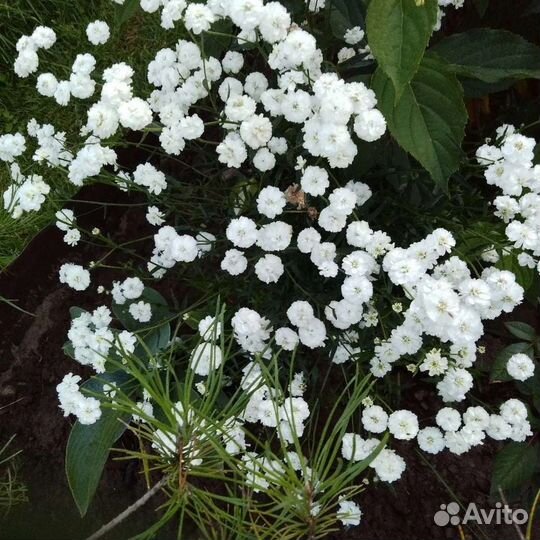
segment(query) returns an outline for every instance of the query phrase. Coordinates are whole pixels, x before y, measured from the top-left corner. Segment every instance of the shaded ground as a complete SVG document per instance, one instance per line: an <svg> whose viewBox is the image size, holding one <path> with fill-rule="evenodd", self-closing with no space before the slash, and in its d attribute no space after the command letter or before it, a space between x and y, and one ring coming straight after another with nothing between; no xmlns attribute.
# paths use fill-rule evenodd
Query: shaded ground
<svg viewBox="0 0 540 540"><path fill-rule="evenodd" d="M71 425L58 408L55 386L70 371L84 373L82 368L61 352L69 324L68 306L73 305L92 306L91 293L82 294L60 285L58 281L58 268L65 262L85 262L97 258L103 252L90 245L70 249L61 240L61 232L50 227L35 238L20 258L0 276L0 296L11 300L34 316L27 315L4 303L0 303L0 406L9 405L0 410L0 442L15 433L14 447L23 450L20 474L29 489L30 504L15 508L3 521L0 517L0 539L6 540L76 540L91 534L97 526L115 516L141 494L145 488L133 466L125 463L110 462L89 515L81 521L68 489L63 468L64 451ZM116 238L121 239L123 235L141 232L132 230L144 221L133 215L138 210L120 208L104 210L96 206L79 204L76 208L76 215L88 213L78 221L83 225L85 221L101 227L103 231L115 231ZM100 187L85 189L79 195L80 199L115 201L120 196L118 191ZM117 538L126 538L142 527L132 519Z"/></svg>

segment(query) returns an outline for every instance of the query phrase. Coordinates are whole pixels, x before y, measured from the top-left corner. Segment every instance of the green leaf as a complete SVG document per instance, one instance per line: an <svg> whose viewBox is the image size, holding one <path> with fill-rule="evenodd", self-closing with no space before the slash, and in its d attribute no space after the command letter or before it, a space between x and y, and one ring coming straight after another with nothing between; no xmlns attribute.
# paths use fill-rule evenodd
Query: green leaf
<svg viewBox="0 0 540 540"><path fill-rule="evenodd" d="M478 79L466 77L460 77L460 81L464 89L465 98L479 98L494 93L506 90L516 84L516 79L502 79L494 83L487 83Z"/></svg>
<svg viewBox="0 0 540 540"><path fill-rule="evenodd" d="M523 37L504 30L484 28L470 30L466 32L449 36L430 49L450 63L453 70L460 75L479 79L489 83L496 82L506 79L540 78L540 47L527 41Z"/></svg>
<svg viewBox="0 0 540 540"><path fill-rule="evenodd" d="M73 427L67 445L65 466L68 483L72 494L81 516L85 515L95 493L111 448L126 429L125 422L129 421L129 415L123 415L111 409L104 409L99 420L91 425L82 425L77 421ZM105 375L98 378L93 378L84 385L84 389L101 392L104 382L116 380L114 376Z"/></svg>
<svg viewBox="0 0 540 540"><path fill-rule="evenodd" d="M338 39L343 40L345 32L349 29L358 26L364 28L365 24L360 2L352 2L345 0L332 0L330 7L330 23L333 35Z"/></svg>
<svg viewBox="0 0 540 540"><path fill-rule="evenodd" d="M505 446L497 455L495 459L492 480L491 492L494 494L498 493L499 488L504 491L508 491L524 487L533 476L539 464L539 450L537 445L530 446L526 443L520 443L512 442Z"/></svg>
<svg viewBox="0 0 540 540"><path fill-rule="evenodd" d="M223 18L212 25L211 31L224 35L211 35L204 33L202 35L204 46L204 54L207 59L212 56L219 58L229 49L230 49L233 42L233 39L224 34L233 35L233 26L231 21Z"/></svg>
<svg viewBox="0 0 540 540"><path fill-rule="evenodd" d="M523 353L530 354L532 351L532 347L530 343L519 342L509 345L497 354L495 361L491 369L491 373L490 378L491 382L503 382L512 380L512 377L508 373L506 368L508 361L514 354Z"/></svg>
<svg viewBox="0 0 540 540"><path fill-rule="evenodd" d="M426 0L423 5L416 5L415 0L376 0L369 3L366 21L368 40L371 50L377 61L381 70L390 78L393 83L397 99L406 90L406 86L412 79L419 67L437 19L437 0Z"/></svg>
<svg viewBox="0 0 540 540"><path fill-rule="evenodd" d="M519 339L522 339L526 341L533 342L536 337L536 332L534 328L528 324L521 322L516 321L504 323L507 329L513 336Z"/></svg>
<svg viewBox="0 0 540 540"><path fill-rule="evenodd" d="M395 104L395 93L391 80L379 69L375 72L372 85L379 102L378 106L386 118L390 132L402 148L408 152L427 170L438 185L444 189L449 176L458 169L462 153L461 148L467 116L467 112L463 102L463 91L456 77L447 71L445 63L431 56L425 56L416 75L405 88L399 101Z"/></svg>
<svg viewBox="0 0 540 540"><path fill-rule="evenodd" d="M139 7L140 0L126 0L121 9L120 16L119 14L118 21L119 25L121 25L128 21L135 13Z"/></svg>

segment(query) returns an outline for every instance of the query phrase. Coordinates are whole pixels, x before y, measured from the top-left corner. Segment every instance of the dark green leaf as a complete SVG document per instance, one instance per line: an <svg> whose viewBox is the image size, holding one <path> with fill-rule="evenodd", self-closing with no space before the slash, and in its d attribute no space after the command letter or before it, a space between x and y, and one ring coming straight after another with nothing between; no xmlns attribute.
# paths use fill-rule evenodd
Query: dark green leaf
<svg viewBox="0 0 540 540"><path fill-rule="evenodd" d="M84 313L87 313L87 311L82 308L76 306L72 306L69 310L70 314L72 320L77 318Z"/></svg>
<svg viewBox="0 0 540 540"><path fill-rule="evenodd" d="M129 415L122 415L110 409L104 409L100 418L97 422L91 425L81 425L78 421L73 427L67 444L65 468L69 486L81 516L85 515L96 490L111 448L114 443L126 429L125 423L129 420ZM101 393L104 382L120 380L113 375L105 375L91 379L84 385L84 389Z"/></svg>
<svg viewBox="0 0 540 540"><path fill-rule="evenodd" d="M222 35L215 35L203 34L204 44L204 53L207 58L212 56L214 57L221 58L224 53L230 48L232 42L232 38ZM223 34L233 34L233 26L231 21L227 19L222 19L211 26L211 31Z"/></svg>
<svg viewBox="0 0 540 540"><path fill-rule="evenodd" d="M449 36L437 44L431 49L450 63L454 71L462 76L476 78L489 83L500 81L504 79L540 78L540 47L529 42L520 36L504 30L483 28L470 30L466 32Z"/></svg>
<svg viewBox="0 0 540 540"><path fill-rule="evenodd" d="M478 79L466 77L459 77L464 90L465 98L479 98L494 93L506 90L517 83L515 79L502 79L494 83L487 83Z"/></svg>
<svg viewBox="0 0 540 540"><path fill-rule="evenodd" d="M495 459L492 481L492 493L497 494L500 487L503 491L508 491L524 487L534 474L539 464L539 452L538 446L525 443L520 443L512 442L505 446L497 455Z"/></svg>
<svg viewBox="0 0 540 540"><path fill-rule="evenodd" d="M364 28L365 24L360 2L352 2L345 0L332 0L330 7L330 23L334 36L341 40L343 40L345 32L349 29L358 26Z"/></svg>
<svg viewBox="0 0 540 540"><path fill-rule="evenodd" d="M379 107L387 120L389 130L401 147L411 154L425 168L440 187L445 188L448 177L457 170L462 153L461 148L467 116L467 112L464 105L462 88L455 76L447 71L445 63L431 56L425 56L416 75L406 87L399 101L395 104L395 92L391 81L379 68L375 73L372 86L379 100Z"/></svg>
<svg viewBox="0 0 540 540"><path fill-rule="evenodd" d="M515 321L505 323L506 327L511 334L519 339L531 342L535 340L536 336L536 332L534 328L528 324L521 322Z"/></svg>
<svg viewBox="0 0 540 540"><path fill-rule="evenodd" d="M419 68L423 56L436 23L437 13L437 0L427 0L421 5L416 5L415 0L377 0L371 2L368 8L366 20L368 39L372 52L379 64L380 69L390 78L394 86L396 98L400 97Z"/></svg>

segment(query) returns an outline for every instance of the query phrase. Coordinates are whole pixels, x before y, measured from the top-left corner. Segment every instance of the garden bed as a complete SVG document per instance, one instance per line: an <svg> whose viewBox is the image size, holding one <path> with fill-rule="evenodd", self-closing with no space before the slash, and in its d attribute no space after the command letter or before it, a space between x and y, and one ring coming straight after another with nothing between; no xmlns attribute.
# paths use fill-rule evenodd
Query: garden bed
<svg viewBox="0 0 540 540"><path fill-rule="evenodd" d="M117 515L145 492L146 486L136 461L108 461L95 499L87 516L81 519L70 493L64 470L65 449L72 423L65 420L59 407L55 386L67 371L75 371L84 376L88 371L78 367L61 351L70 325L69 308L73 305L91 308L92 300L63 287L58 283L57 268L63 261L94 260L103 254L103 248L88 246L78 250L75 260L71 250L61 242L61 233L51 226L38 235L19 258L0 275L0 295L35 316L24 313L5 303L0 303L0 356L2 360L0 372L1 404L13 403L0 411L0 439L15 434L15 448L23 451L19 458L21 480L27 484L29 503L14 507L2 520L2 540L78 540L84 538ZM446 454L422 457L413 443L401 443L395 447L407 462L407 471L395 486L373 485L357 498L365 514L361 527L334 534L332 540L387 540L391 538L413 540L457 540L461 538L457 527L437 527L432 518L441 505L456 500L475 503L486 508L492 505L489 494L494 456L501 446L492 440L462 456ZM77 214L87 214L89 222L108 231L117 231L115 238L120 241L125 237L125 225L146 227L141 213L121 206L108 208L106 213L92 204L76 204ZM119 540L141 531L150 524L159 501L157 496L143 511L131 517L106 538ZM431 419L437 410L436 395L432 387L417 387L403 406L422 412L421 419ZM104 186L94 186L80 191L76 199L114 203L134 203L127 196ZM468 538L498 540L514 538L515 530L509 525L485 526L464 532ZM492 325L494 335L486 335L487 351L484 360L488 364L505 344L502 319ZM519 310L519 319L538 325L539 314L531 308ZM486 385L479 399L500 391L500 386ZM131 447L136 443L128 434L116 445ZM166 530L158 538L168 539ZM458 497L454 500L446 486Z"/></svg>

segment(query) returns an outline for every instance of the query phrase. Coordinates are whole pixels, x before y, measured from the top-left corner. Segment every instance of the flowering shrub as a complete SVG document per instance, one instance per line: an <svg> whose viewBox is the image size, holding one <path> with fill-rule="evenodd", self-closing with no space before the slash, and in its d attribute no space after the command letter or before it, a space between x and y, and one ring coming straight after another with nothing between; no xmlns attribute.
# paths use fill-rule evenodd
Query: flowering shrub
<svg viewBox="0 0 540 540"><path fill-rule="evenodd" d="M109 450L126 428L148 443L145 450L131 455L161 472L169 503L155 530L177 515L195 520L210 538L322 538L337 525L359 525L362 511L352 498L364 488L371 471L386 484L398 481L408 465L392 443L413 440L422 452L462 454L490 439L522 442L532 435L527 406L515 397L486 407L470 403L484 323L512 310L525 299L523 282L502 263L512 257L522 266L540 271L540 170L534 162L535 141L508 124L500 128L495 139L477 149L476 157L487 182L503 190L494 200L495 216L506 222L505 236L465 254L462 215L410 221L410 215L390 216L400 198L383 180L407 186L405 176L413 174L419 185L459 198L466 190L458 179L466 117L459 75L491 81L538 74L538 66L525 64L533 46L517 36L506 36L509 46L498 50L500 64L513 52L512 39L522 47L512 67L495 67L482 57L472 63L454 52L500 40L502 32L487 29L446 37L425 51L446 10L461 8L461 1L372 0L368 8L321 0L278 2L242 0L196 2L140 0L140 7L170 35L170 46L156 51L145 74L134 72L128 60L101 67L91 52L77 53L66 79L48 71L36 76L37 93L65 108L74 100L88 100L87 112L76 133L67 134L31 118L26 132L0 136L0 159L10 167L12 183L3 195L4 207L15 219L56 198L46 179L49 168L61 169L74 187L97 181L145 198L152 236L117 245L111 230L83 230L70 206L57 205L56 223L69 247L90 241L108 248L100 261L59 264L59 281L74 290L95 292L95 310L73 309L65 352L95 375L83 384L82 375L67 374L57 388L62 413L78 418L67 447L67 472L80 512L87 510ZM396 374L426 381L437 390L440 408L430 422L385 399L387 384L398 384ZM18 41L14 71L20 78L37 75L42 51L58 45L53 29L40 27ZM119 148L131 132L140 132L140 147L149 146L147 159L128 170L119 165ZM521 382L534 375L535 361L522 352L508 359L507 374ZM97 20L87 24L88 50L105 46L111 33L106 21ZM383 160L365 167L370 155L391 151L389 144L408 168ZM181 285L186 302L164 297L163 280ZM327 396L322 393L329 376L339 387ZM135 81L145 76L148 91L137 93ZM79 480L84 466L93 472ZM220 486L207 486L210 477Z"/></svg>

